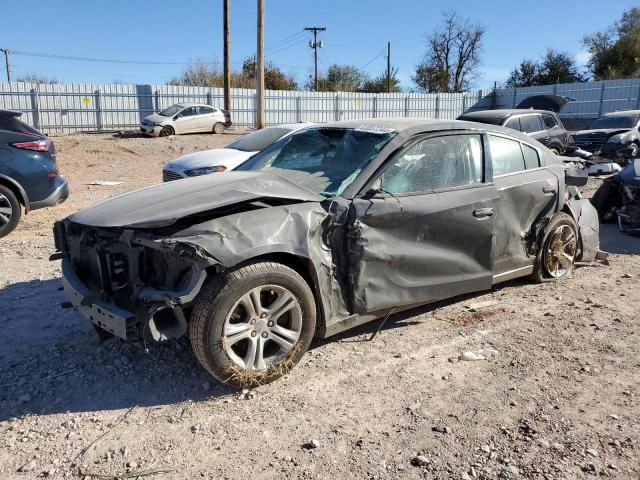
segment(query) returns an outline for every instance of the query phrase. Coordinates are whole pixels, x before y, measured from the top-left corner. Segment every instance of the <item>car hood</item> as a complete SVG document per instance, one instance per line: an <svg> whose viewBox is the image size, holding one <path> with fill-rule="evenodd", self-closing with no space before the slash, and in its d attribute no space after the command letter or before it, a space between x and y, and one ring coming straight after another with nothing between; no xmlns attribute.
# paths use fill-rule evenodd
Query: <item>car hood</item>
<svg viewBox="0 0 640 480"><path fill-rule="evenodd" d="M152 123L156 123L160 124L168 120L172 117L167 117L157 114L159 113L155 113L144 117L144 120L146 120Z"/></svg>
<svg viewBox="0 0 640 480"><path fill-rule="evenodd" d="M97 227L114 227L157 228L171 225L181 218L237 204L264 199L276 199L300 201L322 201L324 197L297 185L271 172L247 171L249 172L230 172L218 175L207 175L169 182L115 196L80 211L70 216L69 220L75 223Z"/></svg>
<svg viewBox="0 0 640 480"><path fill-rule="evenodd" d="M599 135L604 133L608 137L614 135L628 132L633 129L627 128L615 128L613 129L603 129L583 130L576 132L576 136L588 135L593 134L597 134Z"/></svg>
<svg viewBox="0 0 640 480"><path fill-rule="evenodd" d="M576 100L570 97L554 95L536 95L525 98L514 108L519 109L536 109L552 111L558 113L568 102Z"/></svg>
<svg viewBox="0 0 640 480"><path fill-rule="evenodd" d="M167 170L180 171L197 168L223 165L229 170L234 168L257 152L246 152L229 148L215 149L191 153L178 158L166 164L164 168Z"/></svg>

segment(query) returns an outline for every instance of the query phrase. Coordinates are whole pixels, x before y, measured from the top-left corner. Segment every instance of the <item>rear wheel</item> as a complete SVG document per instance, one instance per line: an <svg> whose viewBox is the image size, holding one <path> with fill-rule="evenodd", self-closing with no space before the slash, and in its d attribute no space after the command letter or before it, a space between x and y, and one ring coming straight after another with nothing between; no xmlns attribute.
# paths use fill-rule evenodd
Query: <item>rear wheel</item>
<svg viewBox="0 0 640 480"><path fill-rule="evenodd" d="M201 364L216 378L222 382L237 387L253 387L273 381L289 372L300 360L309 347L315 332L316 320L315 300L308 284L297 272L284 265L271 262L259 262L240 267L216 279L205 287L192 312L189 334L194 352Z"/></svg>
<svg viewBox="0 0 640 480"><path fill-rule="evenodd" d="M570 275L574 268L578 249L578 228L573 218L565 213L558 213L553 217L544 230L540 247L537 255L532 278L535 282L555 281L563 279Z"/></svg>
<svg viewBox="0 0 640 480"><path fill-rule="evenodd" d="M221 134L224 132L225 128L224 124L217 122L219 123L215 123L213 127L213 133L217 134Z"/></svg>
<svg viewBox="0 0 640 480"><path fill-rule="evenodd" d="M555 155L560 155L560 153L558 149L556 148L550 148L549 150Z"/></svg>
<svg viewBox="0 0 640 480"><path fill-rule="evenodd" d="M174 135L174 129L170 126L166 126L162 128L159 134L160 137L165 137Z"/></svg>
<svg viewBox="0 0 640 480"><path fill-rule="evenodd" d="M4 237L14 230L18 224L21 216L22 210L21 204L13 192L8 188L0 184L0 238Z"/></svg>

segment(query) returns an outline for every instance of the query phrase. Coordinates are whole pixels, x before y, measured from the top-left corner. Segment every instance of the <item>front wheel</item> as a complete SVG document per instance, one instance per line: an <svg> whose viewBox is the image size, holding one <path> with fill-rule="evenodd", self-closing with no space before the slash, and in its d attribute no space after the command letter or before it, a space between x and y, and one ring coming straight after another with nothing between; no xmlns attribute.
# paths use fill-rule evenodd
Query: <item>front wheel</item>
<svg viewBox="0 0 640 480"><path fill-rule="evenodd" d="M160 137L166 137L174 135L174 129L170 126L166 126L162 128L159 134Z"/></svg>
<svg viewBox="0 0 640 480"><path fill-rule="evenodd" d="M218 380L235 387L253 387L273 381L286 374L297 364L309 347L315 332L316 324L316 309L314 297L308 284L297 272L282 264L271 262L258 262L243 266L220 276L205 287L193 309L189 331L193 350L200 363Z"/></svg>
<svg viewBox="0 0 640 480"><path fill-rule="evenodd" d="M20 202L12 191L3 185L0 185L0 238L4 237L14 230L18 224L21 216L22 210Z"/></svg>
<svg viewBox="0 0 640 480"><path fill-rule="evenodd" d="M578 251L578 228L573 218L565 213L557 213L550 221L544 230L541 242L534 266L534 270L531 278L538 283L561 280L569 276L574 269L575 261Z"/></svg>

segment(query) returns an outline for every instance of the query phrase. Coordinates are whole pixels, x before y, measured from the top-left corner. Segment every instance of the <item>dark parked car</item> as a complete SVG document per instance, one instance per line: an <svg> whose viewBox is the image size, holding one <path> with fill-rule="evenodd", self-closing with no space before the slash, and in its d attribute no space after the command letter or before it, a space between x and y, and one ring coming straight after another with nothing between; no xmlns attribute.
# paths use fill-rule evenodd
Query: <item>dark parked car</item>
<svg viewBox="0 0 640 480"><path fill-rule="evenodd" d="M521 102L516 109L502 109L468 112L462 115L457 119L504 126L527 134L544 145L557 155L563 153L568 144L569 136L557 113L570 100L566 97L547 95L529 97Z"/></svg>
<svg viewBox="0 0 640 480"><path fill-rule="evenodd" d="M587 129L579 131L574 135L576 146L600 156L614 160L624 160L637 157L640 151L640 110L629 110L609 113L598 118Z"/></svg>
<svg viewBox="0 0 640 480"><path fill-rule="evenodd" d="M40 208L52 206L64 201L68 195L68 187L65 178L61 176L57 167L54 143L43 134L20 120L21 112L0 110L0 237L4 237L17 227L24 207L25 213Z"/></svg>
<svg viewBox="0 0 640 480"><path fill-rule="evenodd" d="M188 334L198 360L217 379L235 385L255 385L276 379L297 364L315 336L324 338L399 310L470 292L489 289L498 282L529 275L537 282L563 279L570 274L576 261L593 261L598 247L598 218L590 202L580 198L577 186L586 184L586 175L568 169L560 159L522 133L496 126L444 120L382 119L339 122L312 127L285 137L229 173L188 178L117 196L55 223L56 259L61 258L65 289L74 306L92 321L102 335L114 335L126 339L152 338L159 341Z"/></svg>

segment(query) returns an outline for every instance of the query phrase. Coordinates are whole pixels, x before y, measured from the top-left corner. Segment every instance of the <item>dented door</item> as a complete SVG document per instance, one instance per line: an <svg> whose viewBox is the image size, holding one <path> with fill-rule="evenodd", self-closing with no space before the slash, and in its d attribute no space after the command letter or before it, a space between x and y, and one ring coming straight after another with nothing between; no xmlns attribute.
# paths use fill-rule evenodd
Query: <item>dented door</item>
<svg viewBox="0 0 640 480"><path fill-rule="evenodd" d="M431 180L431 169L450 166L442 158L448 163L450 152L439 152L436 160L430 158L434 139L430 138L423 151L407 150L402 161L398 160L394 168L408 172L406 183L396 182L395 191L389 191L393 182L388 182L385 189L370 197L357 197L353 200L348 242L351 261L351 302L354 313L368 313L392 307L431 302L464 293L491 288L495 227L494 213L498 196L495 187L483 180L483 164L479 136L474 141L479 153L479 172L474 173L471 185L459 185L461 177L454 175L446 176L430 191L416 192L417 186L411 185L421 171L407 169L406 165L412 162L423 162L428 172L427 183ZM460 139L446 138L443 144L445 149ZM383 174L386 179L391 168Z"/></svg>

